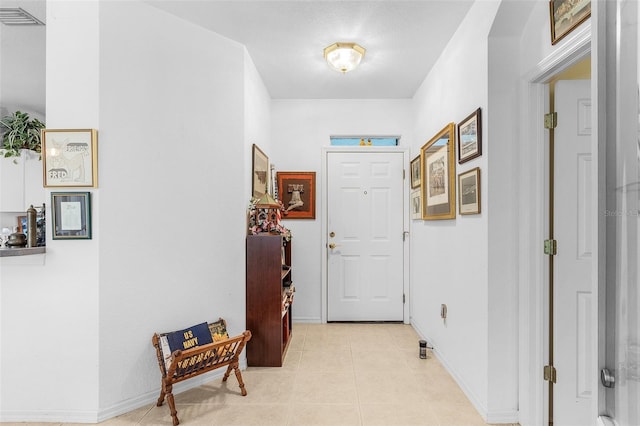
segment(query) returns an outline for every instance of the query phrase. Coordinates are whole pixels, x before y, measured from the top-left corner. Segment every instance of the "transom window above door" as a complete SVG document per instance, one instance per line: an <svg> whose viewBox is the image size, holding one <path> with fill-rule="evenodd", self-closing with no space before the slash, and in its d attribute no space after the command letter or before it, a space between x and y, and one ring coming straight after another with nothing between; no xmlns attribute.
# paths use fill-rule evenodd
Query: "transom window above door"
<svg viewBox="0 0 640 426"><path fill-rule="evenodd" d="M330 139L330 145L333 146L398 146L400 137L370 137L366 136L358 137L347 137L332 136Z"/></svg>

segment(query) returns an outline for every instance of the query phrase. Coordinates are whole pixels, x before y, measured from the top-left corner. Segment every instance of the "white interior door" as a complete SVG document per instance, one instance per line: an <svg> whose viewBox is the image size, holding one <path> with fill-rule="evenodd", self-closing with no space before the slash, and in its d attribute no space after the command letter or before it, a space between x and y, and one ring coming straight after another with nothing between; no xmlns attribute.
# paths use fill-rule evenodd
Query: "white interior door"
<svg viewBox="0 0 640 426"><path fill-rule="evenodd" d="M616 90L607 93L607 104L614 103L616 107L607 118L607 135L614 135L606 140L607 157L606 200L604 211L607 234L606 281L606 329L604 338L598 343L606 349L604 362L600 362L602 369L601 380L605 394L605 404L599 410L601 424L613 424L617 426L640 426L640 94L640 6L636 0L620 0L607 2L608 12L616 20L610 21L615 28L607 28L607 34L611 34L606 46L615 52L615 61L608 62L607 72L616 78Z"/></svg>
<svg viewBox="0 0 640 426"><path fill-rule="evenodd" d="M328 152L327 157L327 278L327 321L403 321L403 218L404 214L403 191L403 171L404 157L402 152Z"/></svg>
<svg viewBox="0 0 640 426"><path fill-rule="evenodd" d="M554 399L553 422L556 426L582 426L592 424L591 413L594 391L592 383L595 370L595 357L592 350L594 321L591 273L593 236L591 232L594 215L591 203L593 188L591 145L591 101L589 80L557 81L555 91L555 109L558 114L558 123L554 133L555 156L554 179L554 236L558 243L557 254L554 259L554 364L557 371L557 381L554 387Z"/></svg>

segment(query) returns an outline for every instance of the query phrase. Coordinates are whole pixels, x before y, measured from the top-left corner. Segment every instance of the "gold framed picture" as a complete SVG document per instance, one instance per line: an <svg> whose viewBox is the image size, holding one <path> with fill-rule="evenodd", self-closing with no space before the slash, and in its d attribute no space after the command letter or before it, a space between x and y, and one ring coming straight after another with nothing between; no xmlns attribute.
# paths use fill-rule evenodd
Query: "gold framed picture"
<svg viewBox="0 0 640 426"><path fill-rule="evenodd" d="M270 179L269 157L255 144L253 144L252 149L252 198L259 199L268 192L268 183Z"/></svg>
<svg viewBox="0 0 640 426"><path fill-rule="evenodd" d="M42 138L43 178L44 187L97 187L97 130L93 129L42 129Z"/></svg>
<svg viewBox="0 0 640 426"><path fill-rule="evenodd" d="M421 148L422 180L422 218L426 220L451 219L456 217L455 204L455 124L452 122L447 125Z"/></svg>
<svg viewBox="0 0 640 426"><path fill-rule="evenodd" d="M583 22L591 16L591 0L550 0L550 16L551 40L553 46Z"/></svg>

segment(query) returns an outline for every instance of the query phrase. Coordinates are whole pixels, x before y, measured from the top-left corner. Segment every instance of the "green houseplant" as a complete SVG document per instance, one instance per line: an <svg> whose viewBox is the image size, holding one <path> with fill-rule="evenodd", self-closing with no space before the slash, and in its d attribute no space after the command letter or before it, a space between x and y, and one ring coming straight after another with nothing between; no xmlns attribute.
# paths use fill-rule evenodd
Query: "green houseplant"
<svg viewBox="0 0 640 426"><path fill-rule="evenodd" d="M29 114L23 112L17 111L11 115L3 117L0 121L0 132L2 135L2 144L0 148L0 153L4 158L13 157L19 157L22 149L31 150L41 154L41 130L45 128L45 124L35 118L30 118Z"/></svg>

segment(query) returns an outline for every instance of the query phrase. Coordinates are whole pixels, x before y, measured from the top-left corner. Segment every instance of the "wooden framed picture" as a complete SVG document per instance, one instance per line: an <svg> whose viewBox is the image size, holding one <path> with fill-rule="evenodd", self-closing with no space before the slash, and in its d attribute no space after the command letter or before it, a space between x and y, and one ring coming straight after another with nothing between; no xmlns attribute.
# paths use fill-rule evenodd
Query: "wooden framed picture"
<svg viewBox="0 0 640 426"><path fill-rule="evenodd" d="M572 31L583 22L591 16L591 0L549 0L550 12L551 40L553 46L560 40Z"/></svg>
<svg viewBox="0 0 640 426"><path fill-rule="evenodd" d="M91 213L90 192L51 192L52 219L52 239L91 239Z"/></svg>
<svg viewBox="0 0 640 426"><path fill-rule="evenodd" d="M315 219L315 212L316 186L315 182L316 172L277 172L278 193L285 210L283 213L283 219Z"/></svg>
<svg viewBox="0 0 640 426"><path fill-rule="evenodd" d="M410 203L411 219L416 220L422 219L422 212L421 191L418 187L417 189L412 190L410 196Z"/></svg>
<svg viewBox="0 0 640 426"><path fill-rule="evenodd" d="M439 132L421 148L422 180L422 218L426 220L451 219L456 217L455 202L455 127L454 123L450 123Z"/></svg>
<svg viewBox="0 0 640 426"><path fill-rule="evenodd" d="M414 189L420 187L421 181L421 172L420 155L419 155L410 162L410 168L411 188Z"/></svg>
<svg viewBox="0 0 640 426"><path fill-rule="evenodd" d="M480 214L481 210L480 183L480 168L477 167L466 172L464 172L458 175L459 208L460 215Z"/></svg>
<svg viewBox="0 0 640 426"><path fill-rule="evenodd" d="M479 156L482 154L481 112L481 109L479 108L463 120L458 125L458 163L461 164Z"/></svg>
<svg viewBox="0 0 640 426"><path fill-rule="evenodd" d="M97 130L93 129L42 129L42 136L43 182L45 187L97 187Z"/></svg>
<svg viewBox="0 0 640 426"><path fill-rule="evenodd" d="M255 144L253 144L252 151L252 198L259 199L268 192L268 183L270 179L269 172L269 160L266 154Z"/></svg>

